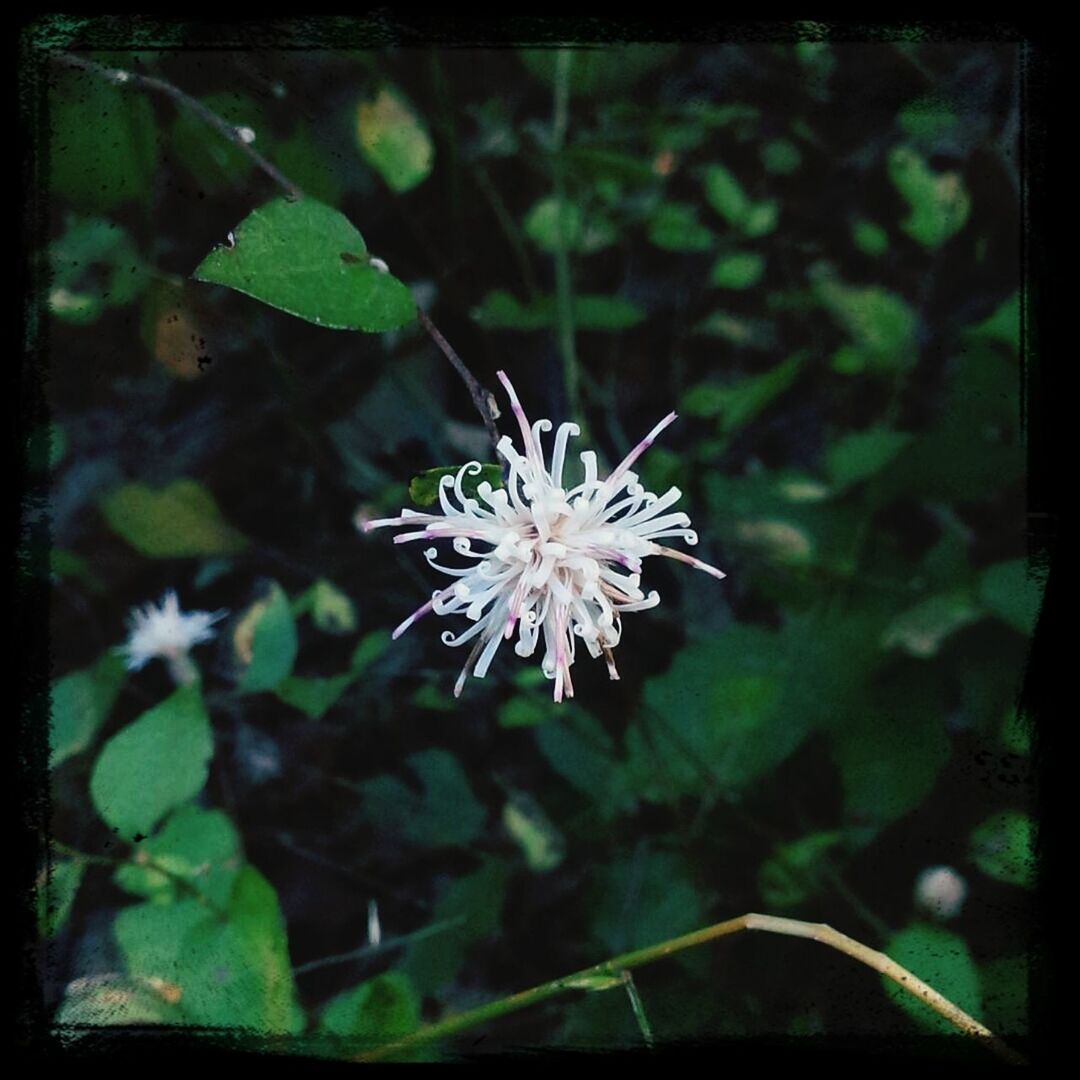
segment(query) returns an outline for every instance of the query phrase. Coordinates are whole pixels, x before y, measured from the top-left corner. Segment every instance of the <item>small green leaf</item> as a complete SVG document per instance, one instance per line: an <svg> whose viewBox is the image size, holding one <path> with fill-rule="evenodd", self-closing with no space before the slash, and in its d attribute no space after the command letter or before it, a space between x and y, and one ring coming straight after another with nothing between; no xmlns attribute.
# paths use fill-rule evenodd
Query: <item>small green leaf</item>
<svg viewBox="0 0 1080 1080"><path fill-rule="evenodd" d="M763 275L765 267L764 257L757 253L745 252L734 252L719 255L710 272L710 283L717 287L742 290L749 288L758 283Z"/></svg>
<svg viewBox="0 0 1080 1080"><path fill-rule="evenodd" d="M554 196L548 196L537 202L526 215L523 225L526 235L542 250L552 253L562 250L576 250L582 237L583 227L582 213L578 205L566 199L561 200Z"/></svg>
<svg viewBox="0 0 1080 1080"><path fill-rule="evenodd" d="M550 296L538 296L524 304L505 291L496 290L489 293L481 304L472 311L472 318L488 329L538 330L553 327L556 321L555 299ZM635 304L617 296L574 295L573 316L576 329L584 330L616 331L634 326L645 318L644 312Z"/></svg>
<svg viewBox="0 0 1080 1080"><path fill-rule="evenodd" d="M61 320L80 325L93 323L107 307L124 306L135 299L147 284L148 279L144 263L128 233L115 223L102 218L71 220L65 233L48 247L51 276L48 298L49 311Z"/></svg>
<svg viewBox="0 0 1080 1080"><path fill-rule="evenodd" d="M874 475L891 463L911 440L910 433L893 431L880 426L861 431L849 433L834 440L829 446L826 458L826 471L834 490L842 491Z"/></svg>
<svg viewBox="0 0 1080 1080"><path fill-rule="evenodd" d="M227 905L242 860L239 835L229 818L220 810L206 810L190 804L175 811L155 835L140 843L132 861L120 866L113 878L116 884L133 894L160 901L179 899L186 895L178 889L177 878L185 881L213 905L223 907Z"/></svg>
<svg viewBox="0 0 1080 1080"><path fill-rule="evenodd" d="M542 702L532 697L515 696L499 706L497 714L499 726L507 728L533 726L547 721L557 715L551 707L552 701Z"/></svg>
<svg viewBox="0 0 1080 1080"><path fill-rule="evenodd" d="M917 242L929 249L937 249L964 227L970 214L971 200L959 172L934 173L921 156L909 147L893 148L889 155L888 168L890 179L912 210L900 227Z"/></svg>
<svg viewBox="0 0 1080 1080"><path fill-rule="evenodd" d="M775 229L779 218L779 206L775 200L752 201L732 173L721 165L708 166L705 175L705 195L711 207L732 226L748 237L755 238L768 234Z"/></svg>
<svg viewBox="0 0 1080 1080"><path fill-rule="evenodd" d="M348 596L327 579L319 577L311 588L312 599L311 618L316 627L324 633L339 635L352 633L356 629L357 621L355 606Z"/></svg>
<svg viewBox="0 0 1080 1080"><path fill-rule="evenodd" d="M427 846L465 845L476 839L483 828L486 812L477 800L457 759L447 751L434 748L411 755L407 760L410 768L420 781L423 793L418 793L394 775L382 775L359 785L366 815L378 829L402 836L416 844Z"/></svg>
<svg viewBox="0 0 1080 1080"><path fill-rule="evenodd" d="M229 243L212 251L193 272L196 280L225 285L290 314L325 327L380 332L404 326L415 318L415 303L406 285L370 264L364 238L341 213L311 198L291 200L282 196L253 211L231 232Z"/></svg>
<svg viewBox="0 0 1080 1080"><path fill-rule="evenodd" d="M105 496L99 505L110 527L142 555L158 558L172 558L237 553L247 545L247 539L224 520L211 494L199 482L184 478L156 490L140 483L124 485Z"/></svg>
<svg viewBox="0 0 1080 1080"><path fill-rule="evenodd" d="M439 491L443 477L449 477L455 480L461 474L461 486L464 493L469 499L478 499L477 489L482 482L493 488L503 487L502 472L498 465L474 463L469 466L448 466L429 469L412 479L409 485L409 496L416 505L426 507L435 504L439 499Z"/></svg>
<svg viewBox="0 0 1080 1080"><path fill-rule="evenodd" d="M935 149L958 129L959 121L947 98L937 93L922 96L913 100L901 109L897 116L897 123L907 136L930 151Z"/></svg>
<svg viewBox="0 0 1080 1080"><path fill-rule="evenodd" d="M981 1014L981 992L979 974L966 943L956 934L939 926L914 922L887 941L883 952L977 1020ZM955 1034L955 1028L936 1012L891 980L882 976L881 981L887 996L925 1030L943 1034Z"/></svg>
<svg viewBox="0 0 1080 1080"><path fill-rule="evenodd" d="M347 1039L347 1049L356 1053L407 1035L416 1029L420 1022L420 999L408 976L401 972L390 970L336 996L325 1008L319 1026L321 1031Z"/></svg>
<svg viewBox="0 0 1080 1080"><path fill-rule="evenodd" d="M183 686L158 705L149 710L106 742L95 763L90 782L90 794L97 812L124 840L132 841L136 835L148 836L159 820L170 810L198 794L207 780L209 760L213 752L213 737L198 686Z"/></svg>
<svg viewBox="0 0 1080 1080"><path fill-rule="evenodd" d="M853 373L866 369L887 373L910 368L917 359L917 316L911 306L899 296L879 287L850 287L836 280L826 273L815 273L814 293L829 311L837 325L846 332L851 341L842 366Z"/></svg>
<svg viewBox="0 0 1080 1080"><path fill-rule="evenodd" d="M272 149L272 156L276 166L309 196L331 206L339 205L343 187L341 175L344 167L324 149L322 144L314 137L308 124L300 121L291 137L275 144Z"/></svg>
<svg viewBox="0 0 1080 1080"><path fill-rule="evenodd" d="M856 247L865 254L875 258L883 255L888 251L889 245L888 233L879 225L866 220L859 220L852 224L852 238Z"/></svg>
<svg viewBox="0 0 1080 1080"><path fill-rule="evenodd" d="M677 252L692 252L706 250L713 246L715 239L714 233L698 220L696 207L692 204L668 202L661 205L652 217L649 226L648 237L651 243L665 250Z"/></svg>
<svg viewBox="0 0 1080 1080"><path fill-rule="evenodd" d="M1037 879L1034 851L1034 825L1029 815L1010 809L989 818L973 831L970 841L970 857L983 873L999 881L1026 888L1033 888Z"/></svg>
<svg viewBox="0 0 1080 1080"><path fill-rule="evenodd" d="M120 655L109 651L92 667L70 673L54 682L51 693L50 767L54 768L70 757L82 752L91 744L117 698L124 680L124 665Z"/></svg>
<svg viewBox="0 0 1080 1080"><path fill-rule="evenodd" d="M777 846L772 854L761 866L758 876L758 891L767 908L788 910L797 908L821 889L823 865L830 851L843 841L844 833L836 831L814 833L793 842Z"/></svg>
<svg viewBox="0 0 1080 1080"><path fill-rule="evenodd" d="M729 436L746 426L759 415L778 397L792 385L805 359L804 354L795 354L763 374L744 378L732 385L722 386L711 383L702 383L690 389L683 398L682 407L690 415L716 417L720 431Z"/></svg>
<svg viewBox="0 0 1080 1080"><path fill-rule="evenodd" d="M234 639L240 659L248 663L239 680L240 691L248 693L272 690L291 674L298 649L298 641L295 622L287 596L277 583L271 583L268 595L252 606L234 630Z"/></svg>
<svg viewBox="0 0 1080 1080"><path fill-rule="evenodd" d="M966 591L953 591L932 596L899 615L888 626L882 636L882 647L886 649L897 647L918 658L925 659L937 654L942 644L951 634L981 617L983 612Z"/></svg>
<svg viewBox="0 0 1080 1080"><path fill-rule="evenodd" d="M512 796L503 807L502 817L503 825L523 851L529 869L535 872L542 873L552 870L561 863L565 853L565 840L562 834L552 823L535 799L524 793L519 792Z"/></svg>
<svg viewBox="0 0 1080 1080"><path fill-rule="evenodd" d="M1033 632L1042 600L1043 586L1029 571L1023 559L1017 559L991 565L982 572L979 581L980 598L989 610L1022 634L1029 635Z"/></svg>
<svg viewBox="0 0 1080 1080"><path fill-rule="evenodd" d="M1014 292L1011 296L1000 304L990 316L980 323L968 329L966 333L970 336L999 342L1005 345L1015 354L1019 354L1019 346L1021 313L1019 292Z"/></svg>
<svg viewBox="0 0 1080 1080"><path fill-rule="evenodd" d="M391 642L391 633L383 628L369 632L361 639L350 658L350 671L355 678L383 654Z"/></svg>
<svg viewBox="0 0 1080 1080"><path fill-rule="evenodd" d="M103 1026L132 1026L144 1024L182 1023L183 1019L178 1007L175 986L150 979L140 979L112 973L105 973L78 978L69 984L55 1018L55 1025L63 1032L65 1039L94 1034L94 1030Z"/></svg>
<svg viewBox="0 0 1080 1080"><path fill-rule="evenodd" d="M355 678L350 672L331 677L310 677L291 675L280 681L274 688L274 692L279 699L305 713L310 719L319 720L339 699Z"/></svg>
<svg viewBox="0 0 1080 1080"><path fill-rule="evenodd" d="M781 175L788 175L797 171L801 164L801 154L796 145L787 139L777 139L766 144L760 151L761 160L768 172Z"/></svg>
<svg viewBox="0 0 1080 1080"><path fill-rule="evenodd" d="M357 106L356 131L359 148L364 158L381 176L392 191L400 193L413 189L430 175L433 166L434 146L422 121L400 91L393 87L384 87L373 101L363 101Z"/></svg>
<svg viewBox="0 0 1080 1080"><path fill-rule="evenodd" d="M38 931L43 938L49 938L56 935L67 920L86 869L86 862L80 859L56 860L40 875L36 884L37 919Z"/></svg>

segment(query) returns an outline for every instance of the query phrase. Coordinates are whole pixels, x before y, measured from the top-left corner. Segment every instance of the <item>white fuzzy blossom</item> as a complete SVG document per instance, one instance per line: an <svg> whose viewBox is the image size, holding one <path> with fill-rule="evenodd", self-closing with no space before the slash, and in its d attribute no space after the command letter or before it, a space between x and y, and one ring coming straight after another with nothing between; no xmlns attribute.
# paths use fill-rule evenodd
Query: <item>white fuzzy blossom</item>
<svg viewBox="0 0 1080 1080"><path fill-rule="evenodd" d="M641 561L649 555L664 555L723 579L722 571L656 541L673 536L695 545L698 539L685 512L666 513L682 495L675 486L660 497L645 490L630 467L677 416L670 412L606 478L600 479L594 451L580 453L584 476L574 487L563 487L568 438L581 432L572 421L558 426L549 461L545 457L540 434L553 430L551 421L543 418L530 425L508 378L501 370L497 375L506 390L523 439L524 455L504 435L496 448L509 467L505 490L483 482L476 487L477 499L465 494L463 477L480 473L480 463L471 462L439 481L440 514L403 509L400 517L364 522L364 531L387 526L412 526L414 530L396 535L394 542L448 539L466 566L441 566L434 546L424 553L431 566L456 580L436 593L393 631L395 639L430 610L439 615L462 614L473 623L459 634L444 630L441 640L453 648L473 641L472 650L454 689L458 697L469 674L484 677L501 642L517 636L516 653L529 658L543 641L542 671L554 684L554 701L574 696L570 672L578 638L592 657L605 657L611 679L618 679L612 652L621 637L621 615L657 606L660 598L654 590L646 595L640 588Z"/></svg>
<svg viewBox="0 0 1080 1080"><path fill-rule="evenodd" d="M944 921L953 918L959 914L967 896L968 888L966 881L954 868L944 865L926 868L920 873L915 884L915 905L923 912Z"/></svg>
<svg viewBox="0 0 1080 1080"><path fill-rule="evenodd" d="M223 610L212 612L201 611L181 612L176 592L170 589L164 596L159 608L150 603L130 611L128 640L120 649L129 670L139 670L153 658L166 659L176 682L191 682L197 675L188 653L194 645L210 641L216 636L211 626L228 614Z"/></svg>

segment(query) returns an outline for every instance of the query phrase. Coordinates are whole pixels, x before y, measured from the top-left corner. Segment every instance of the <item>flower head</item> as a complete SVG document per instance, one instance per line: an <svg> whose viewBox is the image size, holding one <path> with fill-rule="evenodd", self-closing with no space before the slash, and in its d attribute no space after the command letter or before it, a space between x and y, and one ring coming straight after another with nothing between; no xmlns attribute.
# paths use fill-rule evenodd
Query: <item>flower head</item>
<svg viewBox="0 0 1080 1080"><path fill-rule="evenodd" d="M126 658L126 667L130 670L139 670L151 659L158 657L166 660L179 681L190 681L190 678L179 678L179 673L188 673L190 668L187 654L194 645L212 640L216 632L210 627L227 614L223 609L215 612L195 611L186 614L181 611L175 591L169 590L163 597L160 607L149 604L131 610L129 622L130 632L125 644L120 650Z"/></svg>
<svg viewBox="0 0 1080 1080"><path fill-rule="evenodd" d="M692 545L698 542L685 512L666 513L682 495L675 486L661 496L646 491L630 468L677 415L670 412L605 479L599 477L595 452L580 453L584 476L574 487L564 488L564 467L569 436L581 434L576 423L561 423L555 435L549 463L545 457L540 434L552 431L552 422L543 418L530 425L508 378L501 370L497 375L506 390L523 439L524 455L504 435L496 448L509 467L506 488L494 489L484 481L475 488L479 499L469 496L462 485L466 475L478 475L481 465L473 461L439 483L441 515L402 509L400 517L364 522L364 531L386 526L419 526L396 536L394 542L450 539L455 552L468 562L462 567L441 566L434 546L424 553L431 566L457 580L439 591L393 631L395 639L430 610L439 615L464 614L473 624L458 634L444 630L443 643L454 647L473 642L472 650L454 689L458 697L467 676L484 677L501 642L517 636L516 653L529 658L543 641L542 671L554 682L554 700L574 696L570 672L578 638L593 658L605 657L611 679L619 678L612 653L621 638L621 615L657 606L660 598L654 590L646 595L639 586L643 558L663 554L723 579L724 573L681 551L661 545L658 540L677 536Z"/></svg>

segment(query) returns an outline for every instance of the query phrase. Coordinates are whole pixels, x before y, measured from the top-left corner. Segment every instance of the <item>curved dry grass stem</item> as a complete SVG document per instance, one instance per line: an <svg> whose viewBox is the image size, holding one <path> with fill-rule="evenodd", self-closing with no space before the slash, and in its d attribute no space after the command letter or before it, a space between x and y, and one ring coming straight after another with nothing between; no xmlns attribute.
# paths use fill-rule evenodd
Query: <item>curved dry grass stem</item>
<svg viewBox="0 0 1080 1080"><path fill-rule="evenodd" d="M402 1052L455 1034L572 989L622 982L629 970L726 936L748 930L754 930L813 940L852 957L890 979L938 1013L961 1033L984 1041L989 1049L1009 1064L1028 1064L1023 1057L996 1037L991 1031L920 979L879 951L870 948L825 924L753 913L749 913L646 948L627 953L572 974L458 1014L422 1028L408 1036L380 1046L359 1056L359 1062L372 1062L396 1056Z"/></svg>

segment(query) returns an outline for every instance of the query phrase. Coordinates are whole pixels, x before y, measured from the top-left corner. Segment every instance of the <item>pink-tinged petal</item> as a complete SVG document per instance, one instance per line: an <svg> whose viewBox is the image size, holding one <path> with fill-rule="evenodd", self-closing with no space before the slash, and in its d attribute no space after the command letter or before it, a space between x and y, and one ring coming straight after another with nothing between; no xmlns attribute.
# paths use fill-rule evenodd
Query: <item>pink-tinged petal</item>
<svg viewBox="0 0 1080 1080"><path fill-rule="evenodd" d="M659 545L654 545L657 553L677 560L709 574L719 579L726 578L726 574L718 569L686 553Z"/></svg>
<svg viewBox="0 0 1080 1080"><path fill-rule="evenodd" d="M614 487L616 482L653 443L660 433L678 418L674 410L655 426L642 441L637 444L609 476L605 484Z"/></svg>

